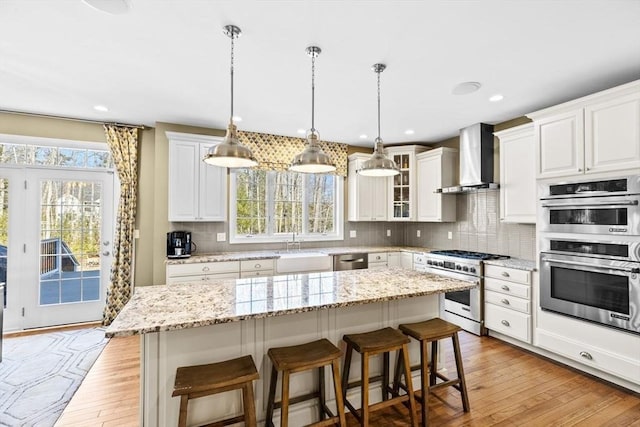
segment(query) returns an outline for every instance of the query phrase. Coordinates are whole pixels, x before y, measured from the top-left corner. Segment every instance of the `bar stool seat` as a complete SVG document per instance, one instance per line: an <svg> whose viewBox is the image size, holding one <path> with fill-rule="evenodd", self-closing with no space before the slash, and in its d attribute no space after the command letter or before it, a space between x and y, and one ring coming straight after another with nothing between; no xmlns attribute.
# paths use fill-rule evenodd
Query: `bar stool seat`
<svg viewBox="0 0 640 427"><path fill-rule="evenodd" d="M212 427L225 426L244 421L246 426L256 427L256 419L253 389L253 381L260 378L251 355L216 363L177 368L176 375L172 397L181 396L179 420L178 427L186 427L187 423L188 400L233 390L242 389L244 414L236 417L230 418L206 425Z"/></svg>
<svg viewBox="0 0 640 427"><path fill-rule="evenodd" d="M393 390L389 387L389 352L398 351L398 358L403 360L406 367L406 375L410 377L410 371L407 345L410 341L406 336L396 329L389 327L364 333L344 335L343 339L347 345L343 371L342 384L344 403L362 426L369 426L370 413L381 409L408 401L411 422L412 426L417 427L417 422L415 414L416 407L413 393L409 392L405 395L394 394L392 398L388 397ZM349 374L353 350L361 354L361 380L349 383ZM370 377L369 370L369 357L383 353L382 375ZM369 406L369 383L382 381L382 401ZM346 397L347 389L359 386L361 390L361 407L359 411ZM409 382L408 389L412 391L412 387Z"/></svg>
<svg viewBox="0 0 640 427"><path fill-rule="evenodd" d="M439 318L435 318L427 321L399 325L399 329L405 334L420 342L420 364L411 368L410 371L421 370L421 392L415 392L416 399L422 403L422 426L428 426L428 400L430 391L444 387L452 386L460 392L464 411L468 413L470 409L459 343L458 333L462 329L456 325ZM437 372L438 340L452 338L457 374L457 378L451 379ZM405 379L410 378L399 359L395 372L393 389L396 394L401 388L410 393L407 386L411 382L406 380L404 384L400 382L401 376L405 374ZM431 359L429 362L427 351L429 342L431 345ZM437 378L444 382L437 383Z"/></svg>
<svg viewBox="0 0 640 427"><path fill-rule="evenodd" d="M281 408L281 420L280 425L284 427L288 426L288 413L290 405L313 399L319 399L319 421L310 425L317 426L325 426L337 424L346 427L346 421L342 397L341 382L339 370L339 361L341 357L341 350L326 339L321 339L316 341L294 346L273 348L269 349L267 353L273 364L268 400L266 419L266 426L273 427L273 413L275 409ZM292 398L289 397L290 374L312 369L319 369L319 380L318 389L310 393ZM324 369L326 365L331 365L336 399L337 413L335 416L326 404ZM279 402L275 402L275 396L279 371L282 372L282 396Z"/></svg>

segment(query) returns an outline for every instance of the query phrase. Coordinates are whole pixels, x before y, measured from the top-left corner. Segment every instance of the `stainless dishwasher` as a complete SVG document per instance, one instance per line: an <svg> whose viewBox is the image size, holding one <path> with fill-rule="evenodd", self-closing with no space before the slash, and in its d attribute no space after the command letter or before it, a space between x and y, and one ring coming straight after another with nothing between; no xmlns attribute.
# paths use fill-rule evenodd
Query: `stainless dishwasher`
<svg viewBox="0 0 640 427"><path fill-rule="evenodd" d="M334 255L333 260L333 270L336 271L352 270L361 269L368 269L368 253L351 253L353 254Z"/></svg>

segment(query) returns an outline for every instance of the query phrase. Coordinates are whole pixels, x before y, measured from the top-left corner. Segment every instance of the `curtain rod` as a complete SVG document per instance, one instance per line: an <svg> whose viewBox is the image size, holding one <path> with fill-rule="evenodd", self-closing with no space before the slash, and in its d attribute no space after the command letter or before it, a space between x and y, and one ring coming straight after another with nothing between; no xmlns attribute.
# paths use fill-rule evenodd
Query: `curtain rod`
<svg viewBox="0 0 640 427"><path fill-rule="evenodd" d="M114 122L107 122L103 121L70 117L53 115L37 113L33 113L20 111L8 110L0 109L0 113L8 113L13 114L26 115L35 117L50 118L89 123L104 124L102 125L108 124L125 127L136 128L143 130L149 128L144 125L137 125Z"/></svg>

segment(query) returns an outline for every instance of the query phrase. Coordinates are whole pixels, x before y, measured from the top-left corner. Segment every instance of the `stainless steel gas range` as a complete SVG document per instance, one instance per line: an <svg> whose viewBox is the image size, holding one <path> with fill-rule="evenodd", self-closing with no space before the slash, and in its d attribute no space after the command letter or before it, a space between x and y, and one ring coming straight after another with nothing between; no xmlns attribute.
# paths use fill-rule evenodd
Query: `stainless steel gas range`
<svg viewBox="0 0 640 427"><path fill-rule="evenodd" d="M505 259L510 257L501 255L457 250L443 250L425 253L426 265L425 271L431 273L480 284L477 288L463 291L445 293L441 295L440 306L440 314L441 318L458 325L467 331L479 335L485 335L487 331L484 327L483 280L483 260Z"/></svg>

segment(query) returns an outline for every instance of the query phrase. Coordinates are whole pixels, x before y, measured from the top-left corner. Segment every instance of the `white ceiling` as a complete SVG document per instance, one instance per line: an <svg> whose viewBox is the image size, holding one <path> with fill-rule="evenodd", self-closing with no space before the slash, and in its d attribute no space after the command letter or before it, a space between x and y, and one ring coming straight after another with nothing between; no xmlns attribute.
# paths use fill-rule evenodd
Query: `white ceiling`
<svg viewBox="0 0 640 427"><path fill-rule="evenodd" d="M0 109L150 125L161 121L224 129L229 117L229 39L221 33L224 24L237 24L244 34L236 43L235 113L243 119L237 126L242 130L297 136L297 130L310 128L310 60L304 48L315 44L323 50L316 63L316 126L323 139L371 146L376 133L376 76L370 67L378 61L388 65L382 76L382 138L388 143L411 141L436 142L458 134L458 129L477 122L498 123L544 107L640 78L640 0L613 0L499 1L493 0L406 1L130 0L131 8L127 14L111 15L92 9L80 0L0 0ZM465 96L451 94L454 86L464 81L482 82L481 90ZM505 100L493 104L487 98L499 92ZM109 112L94 111L96 103L109 106ZM415 129L415 135L405 135L407 129Z"/></svg>

